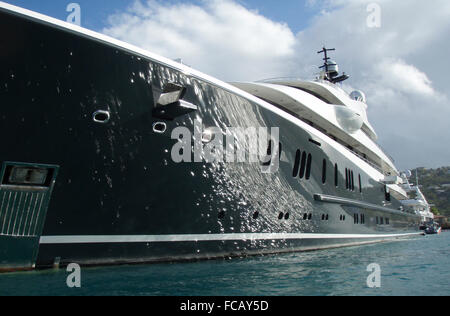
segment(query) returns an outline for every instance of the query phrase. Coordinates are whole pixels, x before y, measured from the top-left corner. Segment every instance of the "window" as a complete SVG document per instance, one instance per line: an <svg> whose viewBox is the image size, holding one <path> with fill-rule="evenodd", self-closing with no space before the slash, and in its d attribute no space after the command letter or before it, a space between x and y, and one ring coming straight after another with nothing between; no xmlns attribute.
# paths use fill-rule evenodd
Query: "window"
<svg viewBox="0 0 450 316"><path fill-rule="evenodd" d="M301 151L299 150L297 150L295 159L293 173L293 177L297 177L298 173L299 173L300 161L301 155Z"/></svg>
<svg viewBox="0 0 450 316"><path fill-rule="evenodd" d="M325 184L326 182L327 172L326 168L327 170L327 164L326 159L323 159L323 163L322 176L322 183Z"/></svg>
<svg viewBox="0 0 450 316"><path fill-rule="evenodd" d="M321 143L314 140L310 138L309 141L310 142L320 147L321 145Z"/></svg>
<svg viewBox="0 0 450 316"><path fill-rule="evenodd" d="M350 179L351 179L350 184L351 184L350 187L351 191L354 191L355 190L354 183L354 176L353 171L350 171L350 176L351 174Z"/></svg>
<svg viewBox="0 0 450 316"><path fill-rule="evenodd" d="M348 174L348 170L346 167L345 171L346 183L346 188L348 191L349 187L349 179Z"/></svg>
<svg viewBox="0 0 450 316"><path fill-rule="evenodd" d="M385 194L385 200L389 202L390 201L391 201L390 191L388 187L387 186L387 185L384 186Z"/></svg>
<svg viewBox="0 0 450 316"><path fill-rule="evenodd" d="M360 173L358 177L359 179L359 190L361 194L362 192L362 184L361 177Z"/></svg>
<svg viewBox="0 0 450 316"><path fill-rule="evenodd" d="M308 180L310 179L311 173L312 156L311 154L308 154L307 164L306 168L306 172L305 179Z"/></svg>
<svg viewBox="0 0 450 316"><path fill-rule="evenodd" d="M306 164L307 156L306 152L303 152L301 162L300 174L299 175L300 179L302 179L303 178L305 174Z"/></svg>
<svg viewBox="0 0 450 316"><path fill-rule="evenodd" d="M338 165L336 162L335 167L335 186L338 187Z"/></svg>

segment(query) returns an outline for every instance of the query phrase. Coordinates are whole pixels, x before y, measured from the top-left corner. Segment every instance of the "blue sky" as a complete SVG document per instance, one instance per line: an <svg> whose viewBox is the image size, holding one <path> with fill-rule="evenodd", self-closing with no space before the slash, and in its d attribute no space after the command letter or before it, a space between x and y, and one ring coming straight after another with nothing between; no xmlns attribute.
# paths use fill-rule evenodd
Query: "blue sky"
<svg viewBox="0 0 450 316"><path fill-rule="evenodd" d="M136 0L76 0L72 1L68 0L2 0L5 2L63 20L66 20L68 14L66 10L67 5L72 2L79 4L81 8L82 18L81 22L83 27L96 31L102 30L107 24L107 20L110 15L125 11ZM303 29L309 24L310 20L317 12L317 7L308 5L308 1L302 0L239 0L235 1L250 10L256 10L261 14L275 21L282 23L287 23L292 30L297 32ZM207 0L166 0L158 2L166 4L187 3L191 3L200 5ZM144 2L147 0L140 0Z"/></svg>

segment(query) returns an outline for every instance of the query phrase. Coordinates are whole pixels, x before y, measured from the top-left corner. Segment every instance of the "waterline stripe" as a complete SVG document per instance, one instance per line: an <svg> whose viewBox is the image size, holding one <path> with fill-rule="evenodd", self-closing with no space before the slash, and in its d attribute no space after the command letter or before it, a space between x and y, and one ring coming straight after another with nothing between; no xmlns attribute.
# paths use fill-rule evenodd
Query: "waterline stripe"
<svg viewBox="0 0 450 316"><path fill-rule="evenodd" d="M163 242L188 242L211 241L245 241L268 240L289 240L312 239L379 239L403 237L418 235L423 234L420 232L417 233L376 235L378 234L327 234L305 233L255 233L215 234L169 235L122 235L100 236L42 236L40 239L40 244L91 244L114 243L140 243Z"/></svg>

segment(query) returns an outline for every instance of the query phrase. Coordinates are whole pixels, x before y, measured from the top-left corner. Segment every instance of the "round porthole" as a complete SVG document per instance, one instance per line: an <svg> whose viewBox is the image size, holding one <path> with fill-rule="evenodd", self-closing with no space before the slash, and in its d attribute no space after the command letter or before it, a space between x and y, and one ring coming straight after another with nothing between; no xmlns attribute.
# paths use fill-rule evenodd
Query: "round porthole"
<svg viewBox="0 0 450 316"><path fill-rule="evenodd" d="M288 213L286 213L284 218L286 219L284 220L288 220L290 216L290 214Z"/></svg>
<svg viewBox="0 0 450 316"><path fill-rule="evenodd" d="M99 110L93 113L93 121L97 123L104 124L108 123L110 120L110 115L109 111Z"/></svg>
<svg viewBox="0 0 450 316"><path fill-rule="evenodd" d="M166 123L161 122L157 122L153 124L153 131L156 133L162 134L166 132L167 127Z"/></svg>
<svg viewBox="0 0 450 316"><path fill-rule="evenodd" d="M279 220L283 219L284 215L284 213L282 212L280 212L278 218Z"/></svg>

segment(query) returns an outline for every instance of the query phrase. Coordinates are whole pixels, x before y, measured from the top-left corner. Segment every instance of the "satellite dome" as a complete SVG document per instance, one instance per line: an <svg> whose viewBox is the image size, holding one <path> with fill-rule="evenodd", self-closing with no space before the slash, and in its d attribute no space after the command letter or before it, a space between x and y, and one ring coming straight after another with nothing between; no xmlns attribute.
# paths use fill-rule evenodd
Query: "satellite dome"
<svg viewBox="0 0 450 316"><path fill-rule="evenodd" d="M357 91L353 91L350 95L351 99L365 103L366 103L366 98L365 94L361 91L359 90L355 90Z"/></svg>
<svg viewBox="0 0 450 316"><path fill-rule="evenodd" d="M331 78L336 77L339 73L339 68L336 62L331 60L326 62L328 70L328 74L329 74Z"/></svg>

